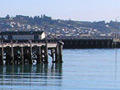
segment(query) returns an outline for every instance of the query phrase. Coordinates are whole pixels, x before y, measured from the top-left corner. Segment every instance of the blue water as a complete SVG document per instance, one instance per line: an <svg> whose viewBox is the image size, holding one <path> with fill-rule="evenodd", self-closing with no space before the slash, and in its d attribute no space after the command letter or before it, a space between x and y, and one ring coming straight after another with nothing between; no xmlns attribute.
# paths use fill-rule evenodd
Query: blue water
<svg viewBox="0 0 120 90"><path fill-rule="evenodd" d="M120 90L120 49L74 49L72 50L63 50L63 59L64 63L62 64L51 64L53 63L36 65L16 66L0 66L0 90Z"/></svg>

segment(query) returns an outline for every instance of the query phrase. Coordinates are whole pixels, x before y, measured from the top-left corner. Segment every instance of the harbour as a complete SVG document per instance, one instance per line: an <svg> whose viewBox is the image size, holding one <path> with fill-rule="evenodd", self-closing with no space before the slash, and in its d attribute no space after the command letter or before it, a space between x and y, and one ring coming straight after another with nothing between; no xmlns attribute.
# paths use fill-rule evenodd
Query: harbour
<svg viewBox="0 0 120 90"><path fill-rule="evenodd" d="M116 49L73 49L75 50L69 49L64 49L63 52L64 63L53 63L51 62L46 64L44 63L39 64L35 65L8 65L0 66L0 90L25 90L71 90L119 90L120 88L120 64L120 60L119 62L120 55L118 54L117 58L118 58L116 63L115 56ZM117 52L120 53L120 49L117 49Z"/></svg>
<svg viewBox="0 0 120 90"><path fill-rule="evenodd" d="M10 0L1 0L0 13L0 90L120 90L120 9L120 0Z"/></svg>
<svg viewBox="0 0 120 90"><path fill-rule="evenodd" d="M116 90L120 88L119 83L120 82L119 77L119 60L116 58L120 58L120 55L116 54L120 52L119 47L119 41L115 41L114 39L77 39L71 40L73 39L55 40L57 39L52 40L45 38L45 36L43 32L42 33L38 31L30 31L32 32L25 31L24 34L20 31L21 32L15 32L11 34L11 32L2 32L1 34L0 49L0 89L3 90L24 90L58 90L70 90L68 89L75 90L90 90L88 89L96 90L101 89L103 90L116 89Z"/></svg>

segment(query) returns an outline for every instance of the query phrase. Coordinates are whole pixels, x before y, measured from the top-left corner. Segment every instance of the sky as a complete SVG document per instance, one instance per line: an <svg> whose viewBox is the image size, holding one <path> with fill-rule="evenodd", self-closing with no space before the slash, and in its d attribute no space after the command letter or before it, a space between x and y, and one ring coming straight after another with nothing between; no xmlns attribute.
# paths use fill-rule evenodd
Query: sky
<svg viewBox="0 0 120 90"><path fill-rule="evenodd" d="M48 16L50 16L54 19L61 19L68 20L68 19L80 21L103 21L101 20L109 21L114 20L115 22L116 18L119 22L120 20L120 0L0 0L0 17L5 17L8 13L10 16L21 15L32 16L32 17L36 15L39 16L42 14L44 14Z"/></svg>

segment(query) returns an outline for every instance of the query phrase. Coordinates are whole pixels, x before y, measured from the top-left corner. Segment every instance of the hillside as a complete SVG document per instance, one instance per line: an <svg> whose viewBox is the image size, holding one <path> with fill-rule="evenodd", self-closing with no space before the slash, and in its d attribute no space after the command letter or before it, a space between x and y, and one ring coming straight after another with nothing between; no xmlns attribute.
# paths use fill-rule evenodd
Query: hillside
<svg viewBox="0 0 120 90"><path fill-rule="evenodd" d="M8 15L5 17L1 17L0 20L0 30L3 31L8 31L17 30L15 31L24 30L38 30L45 31L49 39L50 38L58 38L63 39L70 38L107 38L111 38L115 36L115 32L118 36L119 35L120 27L120 22L116 22L112 21L106 23L105 21L93 22L76 21L72 20L64 20L56 19L52 19L52 17L49 17L45 15L38 16L32 17L20 15L16 15L15 17L11 17Z"/></svg>

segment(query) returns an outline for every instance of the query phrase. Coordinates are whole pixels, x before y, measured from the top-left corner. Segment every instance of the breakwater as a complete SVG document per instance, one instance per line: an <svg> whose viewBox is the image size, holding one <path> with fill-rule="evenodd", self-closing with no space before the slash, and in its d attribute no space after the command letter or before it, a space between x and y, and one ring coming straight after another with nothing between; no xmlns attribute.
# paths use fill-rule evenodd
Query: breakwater
<svg viewBox="0 0 120 90"><path fill-rule="evenodd" d="M64 42L64 49L80 49L95 48L120 48L120 42L114 42L114 40L112 39L63 39L60 41ZM55 41L54 39L53 41Z"/></svg>
<svg viewBox="0 0 120 90"><path fill-rule="evenodd" d="M64 43L64 48L69 48L67 49L72 48L74 49L75 48L111 48L115 45L113 45L113 40L111 39L75 39L71 40L67 39L66 40L62 40Z"/></svg>

